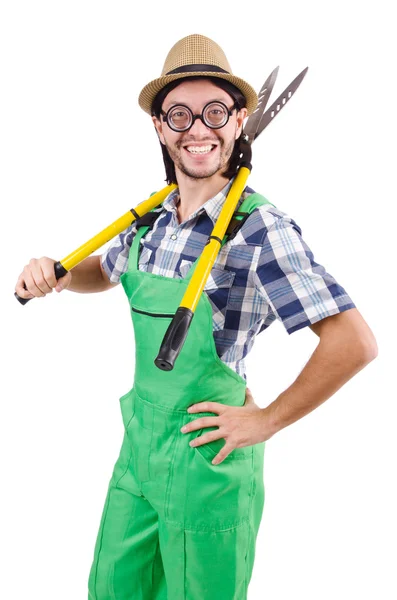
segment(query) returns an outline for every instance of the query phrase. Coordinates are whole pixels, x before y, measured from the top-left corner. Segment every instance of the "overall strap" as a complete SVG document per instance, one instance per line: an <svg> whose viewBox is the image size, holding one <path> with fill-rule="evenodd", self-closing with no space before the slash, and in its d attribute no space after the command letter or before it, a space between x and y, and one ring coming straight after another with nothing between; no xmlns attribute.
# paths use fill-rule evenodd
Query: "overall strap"
<svg viewBox="0 0 397 600"><path fill-rule="evenodd" d="M237 211L235 211L227 229L225 236L222 242L222 246L230 240L234 238L253 210L262 205L269 204L275 207L272 203L259 193L253 192L255 193L249 195L241 204Z"/></svg>
<svg viewBox="0 0 397 600"><path fill-rule="evenodd" d="M253 210L260 206L268 204L275 206L263 196L256 192L249 195L241 204L238 210L235 211L230 221L224 237L221 244L221 247L230 240L234 238ZM186 280L190 279L193 273L197 263L201 255L194 261L185 277Z"/></svg>
<svg viewBox="0 0 397 600"><path fill-rule="evenodd" d="M276 206L260 194L255 192L247 197L241 204L238 210L234 212L221 244L221 247L230 240L234 238L253 210L260 206L268 204L274 207ZM129 255L128 264L128 271L139 269L138 265L140 245L140 239L145 235L148 230L152 228L155 221L160 215L160 213L150 211L137 220L137 231L133 239ZM191 267L184 278L189 280L193 273L197 263L201 255L192 263Z"/></svg>
<svg viewBox="0 0 397 600"><path fill-rule="evenodd" d="M140 245L140 240L143 236L150 228L149 226L143 226L138 229L133 239L129 254L128 263L128 271L134 271L138 270L138 265Z"/></svg>
<svg viewBox="0 0 397 600"><path fill-rule="evenodd" d="M145 214L136 221L135 225L137 230L132 243L129 255L128 264L128 269L129 271L138 269L138 265L140 245L140 239L145 235L148 230L152 228L156 220L160 216L160 212L153 212L162 205L158 205L153 209Z"/></svg>

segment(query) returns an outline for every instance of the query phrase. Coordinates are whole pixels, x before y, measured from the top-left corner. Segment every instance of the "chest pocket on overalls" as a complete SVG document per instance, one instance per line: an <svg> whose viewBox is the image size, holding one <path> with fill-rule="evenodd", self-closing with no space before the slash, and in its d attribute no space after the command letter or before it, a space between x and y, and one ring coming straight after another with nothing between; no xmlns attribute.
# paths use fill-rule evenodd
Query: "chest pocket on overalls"
<svg viewBox="0 0 397 600"><path fill-rule="evenodd" d="M235 272L230 271L220 268L213 267L207 280L204 290L211 304L213 312L213 330L219 330L223 329L225 320L225 314L228 306L232 287L235 276ZM192 264L192 261L182 260L179 271L182 277L186 276Z"/></svg>

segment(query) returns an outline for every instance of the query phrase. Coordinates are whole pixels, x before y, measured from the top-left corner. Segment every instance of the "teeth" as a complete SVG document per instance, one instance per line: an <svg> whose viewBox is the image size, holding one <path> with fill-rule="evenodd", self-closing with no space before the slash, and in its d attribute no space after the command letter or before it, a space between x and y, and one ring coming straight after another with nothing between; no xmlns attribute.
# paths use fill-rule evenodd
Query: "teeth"
<svg viewBox="0 0 397 600"><path fill-rule="evenodd" d="M212 148L212 145L208 145L210 146L202 147L197 147L191 146L185 148L191 153L203 154L206 153L210 152Z"/></svg>

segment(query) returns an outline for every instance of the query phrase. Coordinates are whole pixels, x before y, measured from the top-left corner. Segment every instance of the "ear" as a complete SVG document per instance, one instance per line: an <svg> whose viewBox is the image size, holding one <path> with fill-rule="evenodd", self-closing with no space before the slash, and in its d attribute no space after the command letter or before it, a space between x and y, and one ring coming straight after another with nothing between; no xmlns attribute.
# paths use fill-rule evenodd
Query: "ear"
<svg viewBox="0 0 397 600"><path fill-rule="evenodd" d="M235 138L237 140L242 132L243 126L244 121L247 116L248 113L247 108L243 107L237 114L237 126Z"/></svg>
<svg viewBox="0 0 397 600"><path fill-rule="evenodd" d="M162 130L162 123L156 116L152 116L152 120L154 124L157 134L162 144L165 144L165 141Z"/></svg>

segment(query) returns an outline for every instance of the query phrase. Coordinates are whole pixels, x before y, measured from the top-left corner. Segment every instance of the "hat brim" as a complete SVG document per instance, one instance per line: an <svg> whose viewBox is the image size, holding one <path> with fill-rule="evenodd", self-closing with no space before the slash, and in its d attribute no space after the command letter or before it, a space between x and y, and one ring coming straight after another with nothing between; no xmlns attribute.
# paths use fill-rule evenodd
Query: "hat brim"
<svg viewBox="0 0 397 600"><path fill-rule="evenodd" d="M153 101L160 90L164 88L169 83L175 80L194 76L211 77L215 77L229 81L239 89L245 97L247 102L246 106L248 115L252 114L256 108L258 103L258 97L254 89L246 82L242 79L228 73L201 72L187 72L163 76L152 81L144 87L140 93L138 101L141 108L150 115Z"/></svg>

